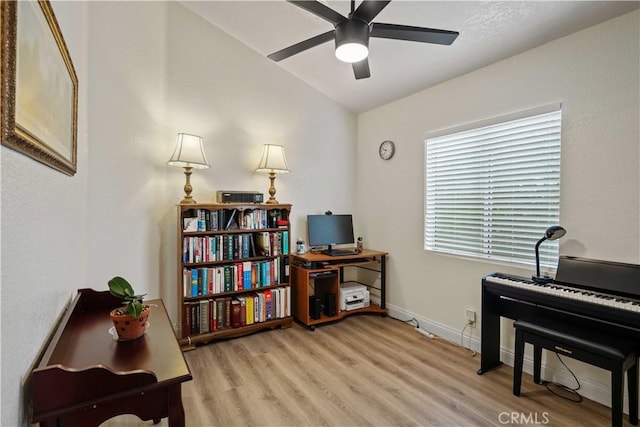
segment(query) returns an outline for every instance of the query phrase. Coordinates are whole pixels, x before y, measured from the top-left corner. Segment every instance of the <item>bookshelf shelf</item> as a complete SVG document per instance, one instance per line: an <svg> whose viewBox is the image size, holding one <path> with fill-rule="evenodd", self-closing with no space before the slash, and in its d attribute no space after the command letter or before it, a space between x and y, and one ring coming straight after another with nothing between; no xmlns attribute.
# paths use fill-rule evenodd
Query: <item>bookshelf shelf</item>
<svg viewBox="0 0 640 427"><path fill-rule="evenodd" d="M247 204L220 203L183 205L178 205L178 298L180 318L178 336L182 350L194 349L197 344L204 344L216 340L243 336L260 330L292 326L291 289L289 282L290 238L289 216L291 211L291 204Z"/></svg>

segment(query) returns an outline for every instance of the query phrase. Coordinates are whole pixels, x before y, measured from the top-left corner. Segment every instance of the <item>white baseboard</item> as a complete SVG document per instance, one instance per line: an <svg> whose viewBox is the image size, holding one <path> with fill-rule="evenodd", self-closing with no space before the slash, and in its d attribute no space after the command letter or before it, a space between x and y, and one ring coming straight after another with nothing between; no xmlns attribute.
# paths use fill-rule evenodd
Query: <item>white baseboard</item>
<svg viewBox="0 0 640 427"><path fill-rule="evenodd" d="M408 321L416 319L425 336L429 333L441 338L454 344L460 346L463 338L464 347L479 353L481 348L481 340L476 337L470 337L467 330L462 338L462 329L454 329L394 305L386 304L390 317L403 321ZM580 385L579 393L583 397L611 407L611 391L609 382L603 383L592 378L576 375ZM541 368L541 377L546 380L568 385L570 387L575 387L575 379L561 364L557 370L547 364L543 362ZM500 353L501 362L513 368L514 360L514 354L513 349L506 348L501 346ZM525 355L523 366L523 371L533 376L533 359ZM628 395L625 387L624 406L624 412L628 415ZM481 361L478 357L478 369ZM529 379L523 378L523 382ZM546 352L548 356L552 353Z"/></svg>
<svg viewBox="0 0 640 427"><path fill-rule="evenodd" d="M467 330L462 338L462 330L456 330L442 324L438 323L406 310L392 305L386 304L390 317L403 321L408 321L415 318L419 325L420 329L459 346L463 343L465 348L478 352L480 351L480 340L469 335Z"/></svg>

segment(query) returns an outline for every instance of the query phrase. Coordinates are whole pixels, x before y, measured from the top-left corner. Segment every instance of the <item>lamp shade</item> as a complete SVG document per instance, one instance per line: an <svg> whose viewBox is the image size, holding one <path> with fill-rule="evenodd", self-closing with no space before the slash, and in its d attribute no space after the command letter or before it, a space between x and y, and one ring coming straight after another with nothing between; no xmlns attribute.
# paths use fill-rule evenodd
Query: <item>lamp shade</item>
<svg viewBox="0 0 640 427"><path fill-rule="evenodd" d="M262 157L258 166L255 172L263 172L286 173L290 173L285 157L284 146L279 145L265 144L263 150Z"/></svg>
<svg viewBox="0 0 640 427"><path fill-rule="evenodd" d="M566 234L566 230L562 227L558 225L554 225L546 229L545 234L545 238L548 240L556 240L562 237Z"/></svg>
<svg viewBox="0 0 640 427"><path fill-rule="evenodd" d="M210 168L205 156L202 143L203 142L202 137L185 133L179 133L177 136L176 145L175 149L170 159L167 163L169 165L179 167L188 167L196 169Z"/></svg>
<svg viewBox="0 0 640 427"><path fill-rule="evenodd" d="M335 26L335 56L340 60L344 62L353 63L364 60L368 56L369 26L363 21L350 19Z"/></svg>

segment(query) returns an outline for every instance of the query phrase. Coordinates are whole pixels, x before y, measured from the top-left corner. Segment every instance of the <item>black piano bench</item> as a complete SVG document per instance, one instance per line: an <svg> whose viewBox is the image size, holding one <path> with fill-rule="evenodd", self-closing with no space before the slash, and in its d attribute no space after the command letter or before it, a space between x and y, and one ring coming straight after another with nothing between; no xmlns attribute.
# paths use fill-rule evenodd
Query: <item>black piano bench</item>
<svg viewBox="0 0 640 427"><path fill-rule="evenodd" d="M600 325L586 319L579 324L564 317L537 314L515 321L515 353L513 387L513 395L520 396L524 352L525 342L534 346L534 381L541 384L541 357L543 348L610 371L611 375L611 395L612 427L621 427L623 423L624 376L627 373L629 402L629 414L630 424L638 425L638 343L627 337L599 329Z"/></svg>

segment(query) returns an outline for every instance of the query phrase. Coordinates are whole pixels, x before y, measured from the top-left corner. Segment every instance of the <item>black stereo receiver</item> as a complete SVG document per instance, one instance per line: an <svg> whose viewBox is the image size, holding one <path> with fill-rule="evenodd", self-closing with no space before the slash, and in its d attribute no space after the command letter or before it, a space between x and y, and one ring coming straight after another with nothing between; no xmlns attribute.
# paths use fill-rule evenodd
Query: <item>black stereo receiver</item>
<svg viewBox="0 0 640 427"><path fill-rule="evenodd" d="M218 203L263 203L264 199L263 193L256 192L252 191L216 191L216 199Z"/></svg>

